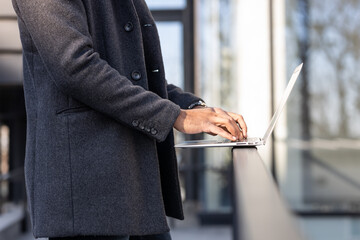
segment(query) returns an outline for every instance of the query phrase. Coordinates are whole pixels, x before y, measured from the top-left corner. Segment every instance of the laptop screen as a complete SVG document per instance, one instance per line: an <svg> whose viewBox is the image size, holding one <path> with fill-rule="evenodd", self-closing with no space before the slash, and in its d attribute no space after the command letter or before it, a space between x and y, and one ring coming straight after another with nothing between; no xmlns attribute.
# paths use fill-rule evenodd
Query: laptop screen
<svg viewBox="0 0 360 240"><path fill-rule="evenodd" d="M283 109L292 90L299 75L303 65L303 63L302 63L298 66L297 66L293 73L289 82L284 93L280 102L272 118L268 128L263 138L263 139L265 143L272 132L278 120Z"/></svg>

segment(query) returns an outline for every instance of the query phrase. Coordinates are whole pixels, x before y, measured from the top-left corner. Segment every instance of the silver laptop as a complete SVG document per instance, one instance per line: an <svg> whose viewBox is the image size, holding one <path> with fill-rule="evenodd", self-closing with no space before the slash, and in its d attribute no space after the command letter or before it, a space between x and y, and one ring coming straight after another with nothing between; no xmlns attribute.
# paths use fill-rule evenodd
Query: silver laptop
<svg viewBox="0 0 360 240"><path fill-rule="evenodd" d="M202 140L186 141L175 145L176 148L194 148L217 147L245 147L254 146L265 145L267 140L271 134L276 124L285 105L299 75L303 65L303 63L296 67L287 86L280 102L276 110L266 131L262 138L256 137L252 137L244 139L240 141L220 140Z"/></svg>

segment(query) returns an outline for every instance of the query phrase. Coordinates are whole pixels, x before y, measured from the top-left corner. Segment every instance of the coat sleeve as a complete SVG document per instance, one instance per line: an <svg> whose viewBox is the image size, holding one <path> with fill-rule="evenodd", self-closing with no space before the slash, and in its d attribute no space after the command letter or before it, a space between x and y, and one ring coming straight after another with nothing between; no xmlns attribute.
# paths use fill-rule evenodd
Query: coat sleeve
<svg viewBox="0 0 360 240"><path fill-rule="evenodd" d="M180 88L172 84L168 84L167 86L168 96L170 100L180 106L181 109L188 109L189 106L194 103L202 99L189 92L185 92Z"/></svg>
<svg viewBox="0 0 360 240"><path fill-rule="evenodd" d="M122 75L99 56L93 47L93 43L89 33L85 9L81 0L13 0L13 4L19 18L24 24L32 39L34 45L53 80L61 92L82 102L97 111L101 112L130 127L135 128L139 119L144 120L155 129L149 133L145 133L159 141L163 141L171 130L180 110L179 106L153 93L133 84L128 78Z"/></svg>

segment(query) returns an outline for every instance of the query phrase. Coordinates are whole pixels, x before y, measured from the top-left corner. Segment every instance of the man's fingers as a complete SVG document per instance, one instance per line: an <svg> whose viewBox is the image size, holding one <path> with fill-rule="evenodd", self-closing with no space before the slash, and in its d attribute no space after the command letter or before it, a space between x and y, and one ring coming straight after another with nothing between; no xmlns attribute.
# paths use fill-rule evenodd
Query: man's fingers
<svg viewBox="0 0 360 240"><path fill-rule="evenodd" d="M216 125L223 128L224 129L229 132L235 137L236 137L236 140L240 139L244 136L243 135L238 126L237 123L233 117L228 114L229 113L223 110L224 109L216 108L211 109L216 113L217 118L215 120Z"/></svg>
<svg viewBox="0 0 360 240"><path fill-rule="evenodd" d="M218 127L222 128L222 130L230 134L238 140L243 138L247 138L247 126L242 115L230 112L227 112L220 108L210 108L208 109L215 113L214 117L209 119L210 122L214 124Z"/></svg>
<svg viewBox="0 0 360 240"><path fill-rule="evenodd" d="M211 122L218 127L219 127L225 130L231 134L231 135L237 139L240 137L240 132L235 121L230 117L226 117L222 115L223 116L217 116L213 118Z"/></svg>
<svg viewBox="0 0 360 240"><path fill-rule="evenodd" d="M212 135L214 134L223 137L232 141L235 141L236 139L236 137L231 134L227 131L223 130L222 128L212 124L211 123L207 132L208 133Z"/></svg>
<svg viewBox="0 0 360 240"><path fill-rule="evenodd" d="M242 115L237 114L229 112L227 113L239 124L242 131L243 136L246 138L247 138L247 126Z"/></svg>
<svg viewBox="0 0 360 240"><path fill-rule="evenodd" d="M214 135L219 135L232 141L235 141L247 136L247 127L244 120L242 116L234 113L230 113L218 108L205 108L203 109L182 110L175 123L174 127L178 130L185 133L192 134L204 132Z"/></svg>

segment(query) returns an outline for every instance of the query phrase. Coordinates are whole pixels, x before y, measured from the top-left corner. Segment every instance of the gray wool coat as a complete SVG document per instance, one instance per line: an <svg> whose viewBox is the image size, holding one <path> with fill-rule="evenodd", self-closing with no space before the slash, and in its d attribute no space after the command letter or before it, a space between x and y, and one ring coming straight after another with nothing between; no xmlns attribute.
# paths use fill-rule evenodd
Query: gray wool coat
<svg viewBox="0 0 360 240"><path fill-rule="evenodd" d="M24 66L24 85L27 113L27 139L25 169L27 192L33 232L36 237L57 237L81 235L141 235L161 233L169 230L165 215L183 219L172 128L181 108L185 108L200 99L166 82L156 26L144 0L13 0L13 5L17 14L23 48Z"/></svg>

